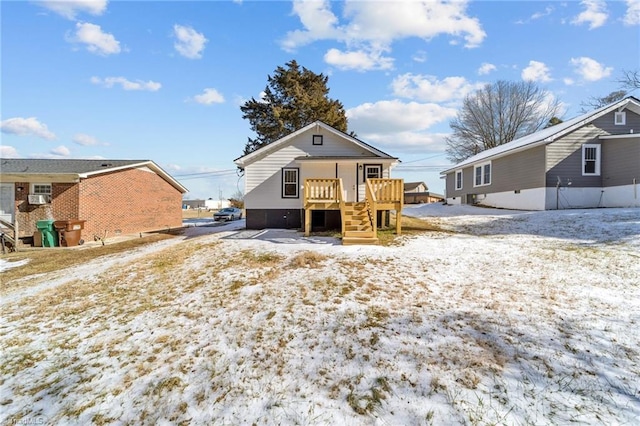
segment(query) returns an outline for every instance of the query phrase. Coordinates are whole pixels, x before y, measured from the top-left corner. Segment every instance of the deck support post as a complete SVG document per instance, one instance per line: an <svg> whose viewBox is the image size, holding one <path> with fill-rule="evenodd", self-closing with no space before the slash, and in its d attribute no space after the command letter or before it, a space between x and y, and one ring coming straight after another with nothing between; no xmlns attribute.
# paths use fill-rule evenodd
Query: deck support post
<svg viewBox="0 0 640 426"><path fill-rule="evenodd" d="M311 209L305 208L304 211L305 211L304 226L304 234L305 238L310 236L311 226Z"/></svg>

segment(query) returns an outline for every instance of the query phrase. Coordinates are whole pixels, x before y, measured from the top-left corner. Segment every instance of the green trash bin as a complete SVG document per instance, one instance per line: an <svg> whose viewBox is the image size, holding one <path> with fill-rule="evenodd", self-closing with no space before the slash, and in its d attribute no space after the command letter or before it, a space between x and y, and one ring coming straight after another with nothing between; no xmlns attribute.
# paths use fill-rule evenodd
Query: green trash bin
<svg viewBox="0 0 640 426"><path fill-rule="evenodd" d="M42 247L54 247L58 246L58 235L53 225L55 220L39 220L36 224L37 229L41 232L42 238Z"/></svg>

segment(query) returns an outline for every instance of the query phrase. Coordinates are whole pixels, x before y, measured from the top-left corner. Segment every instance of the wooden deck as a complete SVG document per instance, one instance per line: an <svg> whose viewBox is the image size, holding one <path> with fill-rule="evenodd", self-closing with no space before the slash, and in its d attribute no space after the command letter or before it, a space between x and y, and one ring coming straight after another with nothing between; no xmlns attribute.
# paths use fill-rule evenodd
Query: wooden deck
<svg viewBox="0 0 640 426"><path fill-rule="evenodd" d="M368 179L365 183L365 200L361 202L348 202L344 200L342 179L306 179L304 183L305 236L309 236L311 228L311 210L339 210L341 217L341 231L343 244L377 244L377 212L385 210L395 210L397 215L396 224L396 234L401 235L401 213L403 206L403 196L404 186L403 179Z"/></svg>

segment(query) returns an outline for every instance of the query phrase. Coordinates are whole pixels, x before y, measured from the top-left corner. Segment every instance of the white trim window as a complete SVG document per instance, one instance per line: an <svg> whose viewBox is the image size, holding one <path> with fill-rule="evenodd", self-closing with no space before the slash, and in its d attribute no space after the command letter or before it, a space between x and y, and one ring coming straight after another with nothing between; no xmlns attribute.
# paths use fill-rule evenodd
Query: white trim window
<svg viewBox="0 0 640 426"><path fill-rule="evenodd" d="M462 170L459 170L455 171L455 189L458 190L462 190L463 188L463 172Z"/></svg>
<svg viewBox="0 0 640 426"><path fill-rule="evenodd" d="M625 125L626 123L626 112L624 111L620 111L622 112L615 112L614 115L614 125Z"/></svg>
<svg viewBox="0 0 640 426"><path fill-rule="evenodd" d="M31 189L30 194L39 195L46 195L50 197L52 194L52 185L49 183L32 183L31 185Z"/></svg>
<svg viewBox="0 0 640 426"><path fill-rule="evenodd" d="M282 198L299 198L299 168L282 168Z"/></svg>
<svg viewBox="0 0 640 426"><path fill-rule="evenodd" d="M377 165L365 164L364 167L363 181L366 181L366 179L377 178L382 178L382 165Z"/></svg>
<svg viewBox="0 0 640 426"><path fill-rule="evenodd" d="M601 144L583 144L582 147L582 176L600 176L601 150Z"/></svg>
<svg viewBox="0 0 640 426"><path fill-rule="evenodd" d="M490 185L491 183L491 172L492 174L491 166L491 162L487 162L474 166L474 187Z"/></svg>

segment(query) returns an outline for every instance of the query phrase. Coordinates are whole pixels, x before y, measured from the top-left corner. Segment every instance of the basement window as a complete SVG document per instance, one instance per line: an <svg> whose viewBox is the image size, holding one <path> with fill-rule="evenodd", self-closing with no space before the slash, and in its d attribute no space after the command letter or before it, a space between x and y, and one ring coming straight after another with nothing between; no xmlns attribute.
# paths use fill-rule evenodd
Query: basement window
<svg viewBox="0 0 640 426"><path fill-rule="evenodd" d="M614 117L614 124L617 125L625 125L626 123L626 112L624 111L620 112L615 112Z"/></svg>

